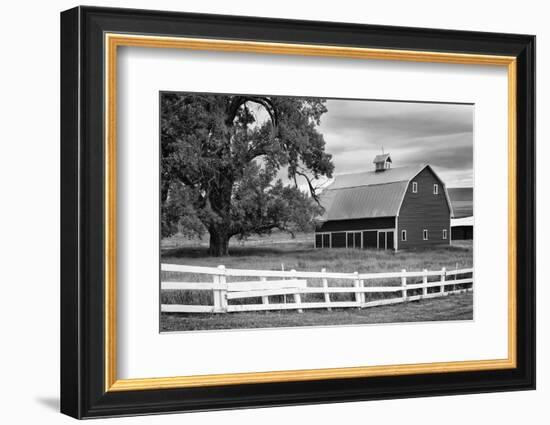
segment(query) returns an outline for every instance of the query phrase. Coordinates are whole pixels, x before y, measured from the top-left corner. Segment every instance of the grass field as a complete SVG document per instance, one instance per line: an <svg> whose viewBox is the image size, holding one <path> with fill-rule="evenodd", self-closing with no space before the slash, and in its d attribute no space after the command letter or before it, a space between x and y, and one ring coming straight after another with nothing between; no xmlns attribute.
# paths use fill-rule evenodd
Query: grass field
<svg viewBox="0 0 550 425"><path fill-rule="evenodd" d="M440 298L416 301L399 304L361 309L351 308L331 311L321 310L306 310L302 313L292 311L278 312L255 312L220 314L181 314L163 313L161 319L161 331L165 332L169 331L258 328L310 326L354 325L365 324L415 322L424 322L446 320L473 320L473 294L469 293L451 295Z"/></svg>
<svg viewBox="0 0 550 425"><path fill-rule="evenodd" d="M242 245L235 243L230 246L230 256L220 258L207 256L207 243L188 245L182 240L179 247L174 247L173 238L162 242L162 262L168 263L215 267L222 264L229 268L275 270L289 270L294 269L302 271L320 271L323 267L332 272L385 272L406 270L439 269L445 267L449 269L469 267L473 266L472 241L455 241L452 245L435 248L400 251L360 250L340 248L328 249L314 249L312 240L306 239L302 234L293 240L287 238L283 240L282 236L276 237L254 239Z"/></svg>
<svg viewBox="0 0 550 425"><path fill-rule="evenodd" d="M295 240L281 234L266 238L259 238L243 243L233 243L230 247L230 256L221 258L207 257L207 244L193 244L173 238L162 242L162 263L168 263L214 267L222 264L229 268L241 269L319 271L324 268L330 272L391 272L404 270L411 271L465 268L473 266L472 241L457 241L451 246L394 252L390 251L342 249L313 249L311 240L306 235L299 235ZM462 294L444 298L360 310L350 309L336 310L332 312L306 310L302 314L290 311L280 312L236 313L219 315L199 314L162 314L160 327L165 331L176 330L220 329L258 327L323 325L350 323L371 323L466 319L472 316L472 294ZM212 305L212 293L208 291L162 291L161 298L162 304L193 304ZM161 272L162 281L211 281L212 277L207 275ZM368 281L364 285L400 285L399 279ZM352 301L353 294L331 294L331 301ZM303 302L322 301L323 294L307 294L302 296ZM367 294L367 301L396 296L391 293L381 294ZM350 286L350 281L330 280L329 286ZM308 279L308 286L321 286L321 280ZM237 300L233 303L258 303L258 299L251 298L246 300ZM285 302L277 297L270 297L270 302ZM248 280L245 278L232 278L238 280Z"/></svg>

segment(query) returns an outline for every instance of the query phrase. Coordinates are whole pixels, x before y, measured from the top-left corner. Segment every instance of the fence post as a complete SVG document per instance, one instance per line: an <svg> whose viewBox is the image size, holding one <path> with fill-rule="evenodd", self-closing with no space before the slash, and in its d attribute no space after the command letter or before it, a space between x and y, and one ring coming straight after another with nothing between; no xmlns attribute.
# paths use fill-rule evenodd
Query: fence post
<svg viewBox="0 0 550 425"><path fill-rule="evenodd" d="M298 309L297 310L299 313L303 313L303 311L300 307L299 309L301 302L301 297L300 293L295 293L294 296L295 303L298 305ZM295 279L296 277L296 271L297 270L293 269L291 271L292 278Z"/></svg>
<svg viewBox="0 0 550 425"><path fill-rule="evenodd" d="M422 282L424 286L422 290L422 295L425 296L428 294L428 287L427 289L428 278L427 274L428 270L426 269L423 270L424 273Z"/></svg>
<svg viewBox="0 0 550 425"><path fill-rule="evenodd" d="M214 288L212 292L213 296L213 311L216 312L220 311L221 308L220 303L219 291L217 288L219 285L219 275L213 275L213 284Z"/></svg>
<svg viewBox="0 0 550 425"><path fill-rule="evenodd" d="M444 295L445 293L445 283L446 269L444 266L442 269L441 279L441 283L440 290L441 295Z"/></svg>
<svg viewBox="0 0 550 425"><path fill-rule="evenodd" d="M261 297L262 301L262 304L266 304L265 305L269 304L269 297L267 296L263 296ZM267 280L266 277L260 277L260 279L263 283L264 282Z"/></svg>
<svg viewBox="0 0 550 425"><path fill-rule="evenodd" d="M406 290L407 284L407 280L406 276L403 275L401 278L402 295L403 301L406 301L407 299L407 288ZM406 273L406 269L402 269L401 271L403 274Z"/></svg>
<svg viewBox="0 0 550 425"><path fill-rule="evenodd" d="M354 279L354 286L355 288L359 288L360 287L359 274L356 270L354 273L355 278ZM355 295L355 300L358 305L359 308L361 308L361 297L362 293L360 292L356 292Z"/></svg>
<svg viewBox="0 0 550 425"><path fill-rule="evenodd" d="M218 312L227 312L228 308L227 292L226 275L226 270L224 265L219 265L218 268L220 272L218 279L218 283L221 288L216 291L218 295ZM216 296L214 299L216 300ZM216 312L216 305L215 310Z"/></svg>
<svg viewBox="0 0 550 425"><path fill-rule="evenodd" d="M324 290L325 288L324 297L325 303L330 304L330 295L328 291L327 292L328 286L328 279L324 278L322 278L322 283ZM324 267L321 271L322 273L326 273L326 269ZM327 307L328 312L329 311L332 311L331 307Z"/></svg>

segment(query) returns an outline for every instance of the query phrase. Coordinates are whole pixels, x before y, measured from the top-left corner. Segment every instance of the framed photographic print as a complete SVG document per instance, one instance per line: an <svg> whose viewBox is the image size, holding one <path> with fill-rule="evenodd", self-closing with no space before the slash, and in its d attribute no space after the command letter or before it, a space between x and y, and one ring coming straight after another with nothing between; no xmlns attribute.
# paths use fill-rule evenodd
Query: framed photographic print
<svg viewBox="0 0 550 425"><path fill-rule="evenodd" d="M535 267L534 36L86 7L78 7L61 13L61 189L62 193L61 370L61 412L79 418L530 389L535 387Z"/></svg>

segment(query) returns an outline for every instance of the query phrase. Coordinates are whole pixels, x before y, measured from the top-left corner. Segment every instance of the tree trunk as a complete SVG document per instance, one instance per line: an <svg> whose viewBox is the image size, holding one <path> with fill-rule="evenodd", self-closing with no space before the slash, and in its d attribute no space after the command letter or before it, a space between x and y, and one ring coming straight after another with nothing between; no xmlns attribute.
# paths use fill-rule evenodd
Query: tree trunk
<svg viewBox="0 0 550 425"><path fill-rule="evenodd" d="M226 256L229 254L228 250L228 246L230 237L227 231L227 227L222 225L218 227L211 227L209 230L210 236L209 245L209 249L208 251L209 255L218 257L222 256Z"/></svg>
<svg viewBox="0 0 550 425"><path fill-rule="evenodd" d="M222 170L218 176L218 181L212 185L209 195L209 199L210 207L217 217L217 219L210 222L207 227L210 234L209 255L218 257L225 256L229 254L228 250L229 240L231 236L230 232L231 222L230 214L231 208L231 199L234 179L230 170Z"/></svg>

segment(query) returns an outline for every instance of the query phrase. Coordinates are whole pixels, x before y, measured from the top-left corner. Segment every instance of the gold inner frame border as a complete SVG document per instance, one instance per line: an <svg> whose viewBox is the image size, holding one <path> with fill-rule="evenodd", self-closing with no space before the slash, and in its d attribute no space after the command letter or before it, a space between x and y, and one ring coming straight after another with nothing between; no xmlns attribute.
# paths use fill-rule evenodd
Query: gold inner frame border
<svg viewBox="0 0 550 425"><path fill-rule="evenodd" d="M503 56L405 50L379 49L318 45L156 36L106 33L104 37L105 59L105 114L104 118L105 176L105 270L104 279L105 301L105 366L104 373L105 391L128 391L246 384L389 376L429 373L441 373L509 369L517 367L516 339L517 335L516 306L517 264L516 157L517 153L516 104L516 57ZM119 46L271 54L312 56L416 62L505 66L508 73L508 357L504 359L351 367L293 370L164 377L117 379L116 270L117 261L116 248L116 186L116 149L117 52Z"/></svg>

